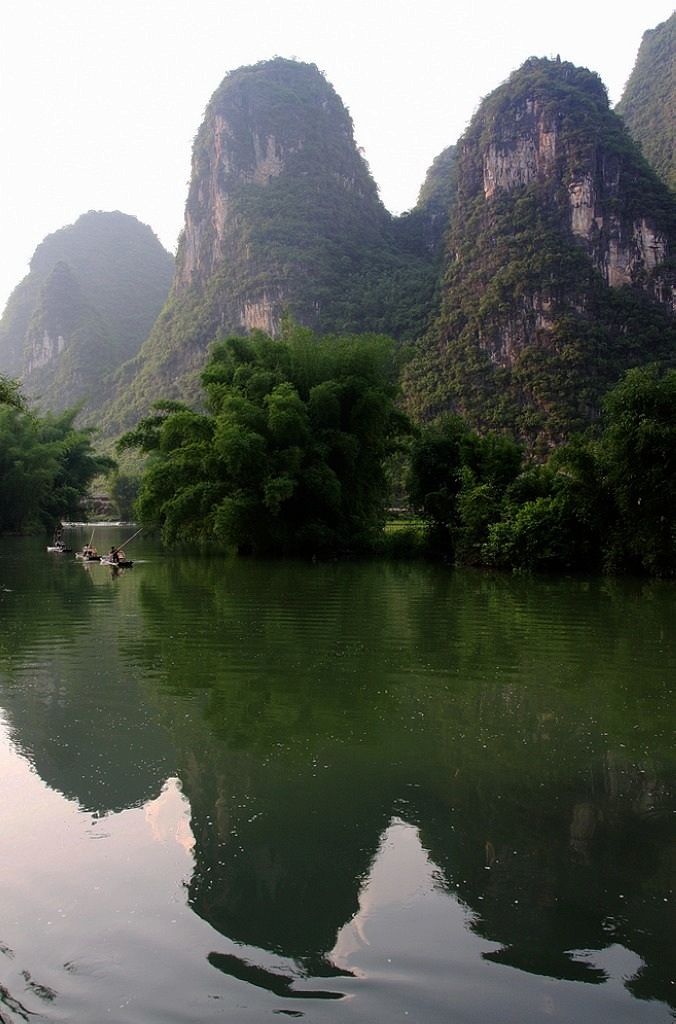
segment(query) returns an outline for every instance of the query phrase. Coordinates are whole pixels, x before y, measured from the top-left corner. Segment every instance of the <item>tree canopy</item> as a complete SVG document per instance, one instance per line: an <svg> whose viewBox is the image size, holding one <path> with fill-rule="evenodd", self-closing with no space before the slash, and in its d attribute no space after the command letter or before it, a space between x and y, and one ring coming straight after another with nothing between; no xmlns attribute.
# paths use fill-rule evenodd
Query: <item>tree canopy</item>
<svg viewBox="0 0 676 1024"><path fill-rule="evenodd" d="M412 504L426 523L426 539L431 550L459 562L513 570L592 571L623 572L669 577L676 573L676 528L673 511L676 506L676 369L663 372L656 364L630 370L603 400L603 428L591 430L554 450L544 465L523 461L517 448L504 438L476 435L458 416L450 416L423 430L412 446L409 491Z"/></svg>
<svg viewBox="0 0 676 1024"><path fill-rule="evenodd" d="M28 411L18 383L3 376L0 380L0 532L28 533L53 527L61 519L83 514L79 504L93 479L113 466L113 459L95 453L92 448L92 428L78 429L73 425L79 409L72 409L58 415L37 416Z"/></svg>
<svg viewBox="0 0 676 1024"><path fill-rule="evenodd" d="M135 508L140 523L159 527L166 541L195 540L221 543L244 553L340 555L370 551L383 530L388 492L385 459L408 429L408 420L397 408L399 369L394 341L382 335L316 337L312 331L286 323L280 341L258 331L247 337L233 336L215 345L201 379L207 396L207 410L200 414L177 402L157 402L154 414L120 439L119 449L138 448L150 456Z"/></svg>
<svg viewBox="0 0 676 1024"><path fill-rule="evenodd" d="M25 400L21 392L19 382L0 373L0 407L5 406L9 406L18 409L25 409Z"/></svg>

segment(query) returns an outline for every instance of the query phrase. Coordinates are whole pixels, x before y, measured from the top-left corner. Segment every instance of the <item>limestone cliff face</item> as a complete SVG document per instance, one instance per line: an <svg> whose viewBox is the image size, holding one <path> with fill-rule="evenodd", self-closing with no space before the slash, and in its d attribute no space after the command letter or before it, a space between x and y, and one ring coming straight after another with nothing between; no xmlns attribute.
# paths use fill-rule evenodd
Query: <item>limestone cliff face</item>
<svg viewBox="0 0 676 1024"><path fill-rule="evenodd" d="M411 367L407 386L411 412L428 417L449 410L461 412L475 427L507 429L531 446L545 450L598 416L602 395L629 366L654 361L676 362L676 280L671 259L676 231L676 208L671 194L643 159L618 116L610 110L605 89L597 75L568 63L532 58L482 104L457 147L456 173L457 190L450 220L440 314L422 344L419 358Z"/></svg>
<svg viewBox="0 0 676 1024"><path fill-rule="evenodd" d="M29 345L26 355L26 372L28 377L38 370L48 366L56 360L66 346L66 340L62 334L51 335L46 328L39 339L33 339Z"/></svg>
<svg viewBox="0 0 676 1024"><path fill-rule="evenodd" d="M500 191L525 186L538 179L542 180L553 173L556 164L557 138L556 126L551 124L538 103L531 99L527 99L520 110L515 113L513 129L508 137L490 141L483 154L483 179L484 195L488 199Z"/></svg>
<svg viewBox="0 0 676 1024"><path fill-rule="evenodd" d="M625 201L625 172L633 173L615 153L606 151L601 141L589 144L584 164L572 151L573 145L560 110L548 103L528 97L514 113L509 128L504 124L497 126L500 137L489 142L482 154L484 198L489 201L500 193L522 189L538 182L548 183L551 189L557 189L565 204L565 225L576 239L583 243L606 283L613 288L633 284L643 277L652 278L650 288L657 301L667 306L673 314L676 307L676 294L673 283L654 279L656 269L668 261L670 249L668 228L639 208L629 210Z"/></svg>
<svg viewBox="0 0 676 1024"><path fill-rule="evenodd" d="M315 327L319 311L308 294L311 275L315 290L322 273L333 272L326 264L326 252L312 262L312 249L320 237L345 251L349 221L355 221L352 242L374 243L385 228L387 217L365 163L355 145L351 120L338 96L314 66L279 58L230 73L211 99L195 142L185 222L178 255L174 294L180 301L192 290L211 289L217 321L230 330L262 329L276 334L285 307L294 308L297 316Z"/></svg>
<svg viewBox="0 0 676 1024"><path fill-rule="evenodd" d="M236 224L232 215L232 202L223 187L223 182L267 184L284 170L284 149L271 134L263 141L255 130L251 132L253 163L249 166L237 166L233 153L233 130L230 123L223 114L214 112L208 120L208 128L203 127L207 152L199 150L194 161L190 195L186 210L180 262L177 271L175 288L179 295L197 280L205 280L217 270L222 261L228 231L236 231Z"/></svg>
<svg viewBox="0 0 676 1024"><path fill-rule="evenodd" d="M197 405L201 399L199 375L215 338L260 329L276 337L287 312L298 323L320 333L376 331L415 338L422 329L409 318L427 319L425 301L434 288L436 269L419 221L399 226L383 206L368 167L355 142L351 117L335 91L315 65L279 58L229 72L212 97L194 142L190 183L171 296L137 359L122 370L121 400L110 412L108 429L112 434L133 424L157 398L172 397Z"/></svg>
<svg viewBox="0 0 676 1024"><path fill-rule="evenodd" d="M106 350L110 347L111 339L101 316L85 299L80 283L70 266L64 261L59 261L45 279L25 334L23 384L26 393L36 395L43 408L60 411L79 402L90 400L92 382L106 364Z"/></svg>
<svg viewBox="0 0 676 1024"><path fill-rule="evenodd" d="M64 261L59 261L45 280L26 332L24 346L24 381L30 386L34 374L56 362L76 333L86 314L86 307L79 282L69 265Z"/></svg>

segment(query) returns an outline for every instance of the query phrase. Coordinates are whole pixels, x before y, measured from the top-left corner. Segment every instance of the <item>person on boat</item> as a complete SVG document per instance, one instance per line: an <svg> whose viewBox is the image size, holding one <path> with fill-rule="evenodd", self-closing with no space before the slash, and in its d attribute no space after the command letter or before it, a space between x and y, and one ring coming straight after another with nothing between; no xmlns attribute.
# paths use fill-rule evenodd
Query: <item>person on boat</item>
<svg viewBox="0 0 676 1024"><path fill-rule="evenodd" d="M109 554L109 560L114 563L119 563L119 554L118 550L112 545Z"/></svg>

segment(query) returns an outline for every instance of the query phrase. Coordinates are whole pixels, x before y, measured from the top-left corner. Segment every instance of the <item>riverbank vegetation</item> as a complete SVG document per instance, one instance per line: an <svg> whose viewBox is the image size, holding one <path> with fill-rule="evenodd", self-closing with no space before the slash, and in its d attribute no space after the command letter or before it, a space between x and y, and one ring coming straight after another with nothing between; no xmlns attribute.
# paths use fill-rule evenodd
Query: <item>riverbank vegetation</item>
<svg viewBox="0 0 676 1024"><path fill-rule="evenodd" d="M430 425L416 425L400 411L397 349L389 339L376 335L317 338L308 330L288 323L279 342L258 331L248 338L232 337L216 345L203 375L207 410L198 413L176 402L158 403L153 414L120 439L119 450L137 449L148 458L135 508L140 523L158 529L167 543L196 540L246 553L333 557L376 555L423 557L502 570L625 572L670 577L676 572L674 453L676 449L676 370L661 371L656 365L630 370L604 400L601 422L552 451L546 461L534 462L507 435L474 432L460 416L447 415ZM392 500L405 505L417 519L385 525Z"/></svg>
<svg viewBox="0 0 676 1024"><path fill-rule="evenodd" d="M676 570L676 531L673 510L676 505L676 370L661 374L655 365L631 370L605 397L601 424L554 450L544 464L526 461L512 441L489 434L480 438L460 418L450 416L421 431L412 446L409 485L410 501L426 525L425 535L430 553L459 563L514 570L597 571L673 576Z"/></svg>
<svg viewBox="0 0 676 1024"><path fill-rule="evenodd" d="M62 518L79 516L81 501L95 477L110 470L114 464L113 459L94 453L92 428L77 429L74 423L79 410L75 408L57 415L49 414L43 417L31 412L17 382L0 376L0 533L33 533L52 529Z"/></svg>
<svg viewBox="0 0 676 1024"><path fill-rule="evenodd" d="M496 570L625 573L672 578L676 575L676 414L676 370L651 365L630 370L605 397L600 422L551 451L546 460L534 461L508 435L476 432L458 415L447 414L430 424L416 424L400 410L400 355L394 341L380 334L317 338L310 330L288 323L279 341L259 332L217 343L202 378L206 400L203 412L167 400L118 441L119 452L130 451L143 468L136 484L111 458L94 452L92 428L76 429L77 410L41 417L29 409L16 381L0 378L0 532L28 533L52 528L60 519L81 516L83 499L94 480L107 473L110 485L123 478L126 504L142 526L158 530L166 543L195 542L240 553L325 558L366 557L426 558Z"/></svg>

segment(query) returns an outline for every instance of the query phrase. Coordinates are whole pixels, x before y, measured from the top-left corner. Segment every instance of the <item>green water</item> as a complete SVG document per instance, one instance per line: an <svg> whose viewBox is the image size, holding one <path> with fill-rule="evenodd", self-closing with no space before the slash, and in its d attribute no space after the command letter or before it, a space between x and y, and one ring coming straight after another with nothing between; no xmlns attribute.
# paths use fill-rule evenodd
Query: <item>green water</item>
<svg viewBox="0 0 676 1024"><path fill-rule="evenodd" d="M166 552L142 535L127 548L134 569L119 572L45 552L43 540L0 539L0 1020L71 1022L264 1022L280 1014L320 1022L605 1022L671 1021L676 1007L674 906L674 710L676 586L632 581L512 578L407 564L319 565L210 559ZM101 551L133 532L106 527L94 538ZM91 531L69 534L79 548Z"/></svg>

